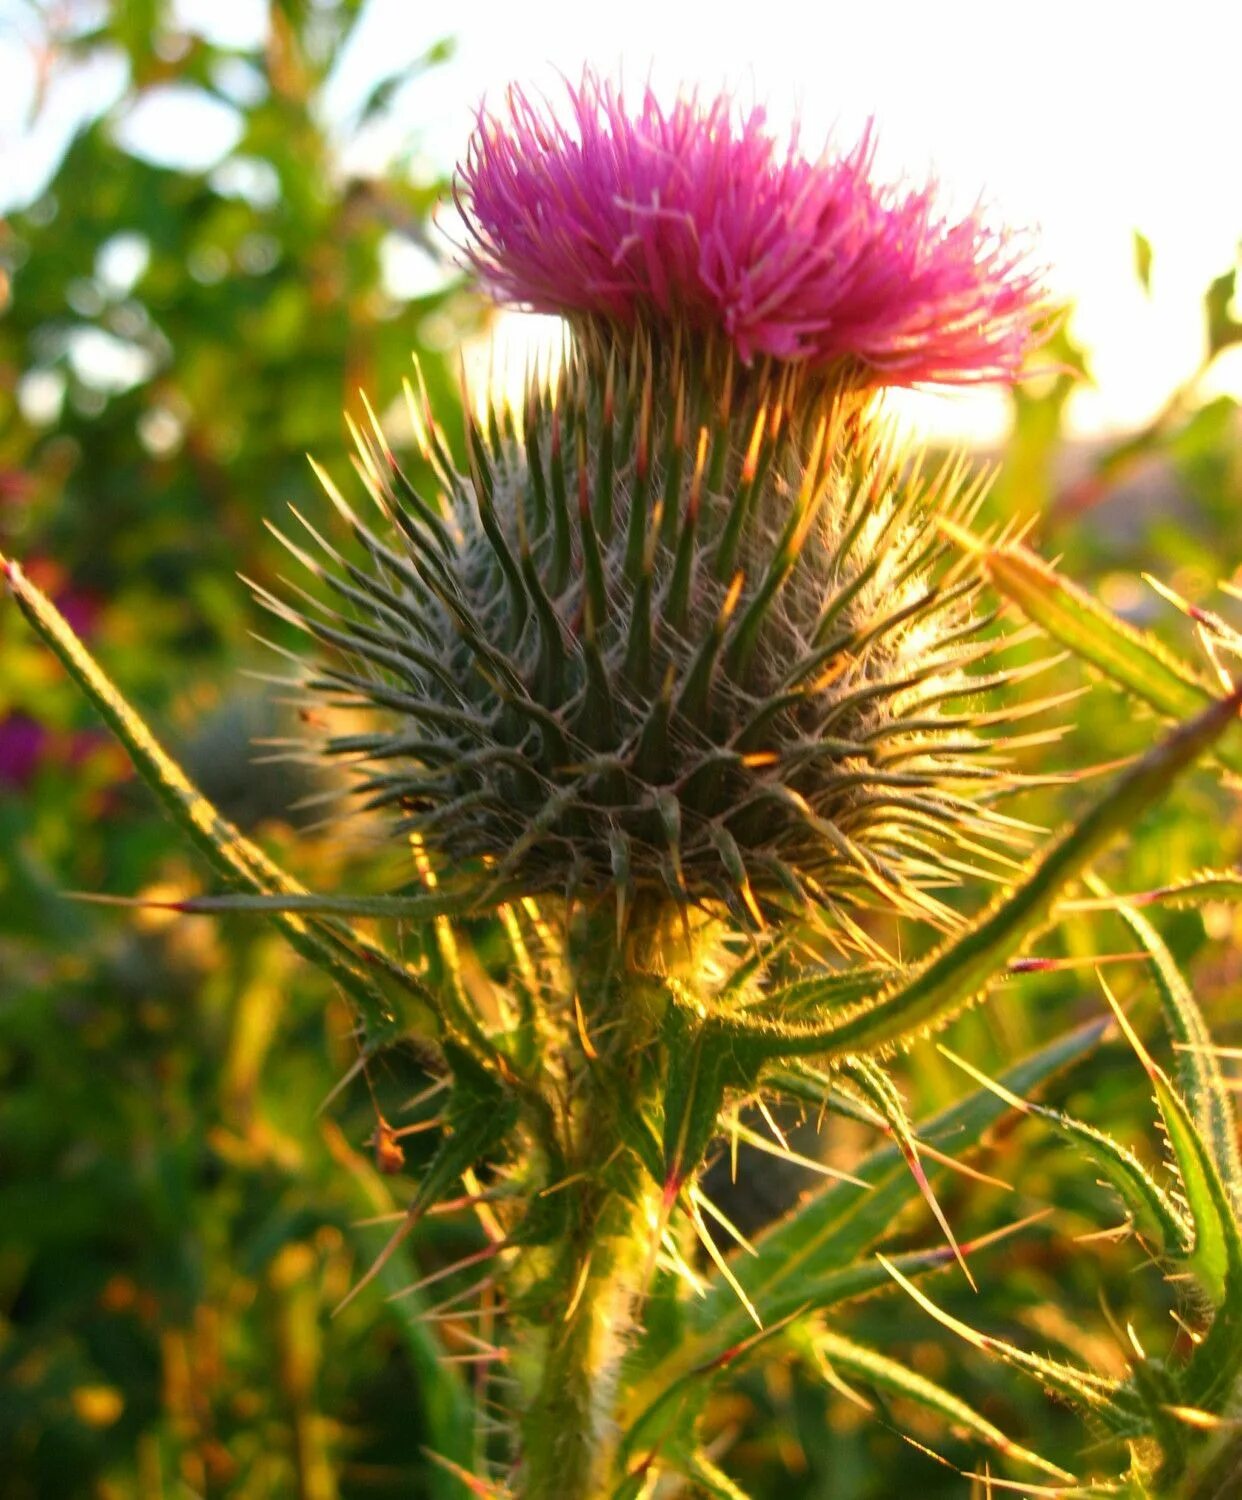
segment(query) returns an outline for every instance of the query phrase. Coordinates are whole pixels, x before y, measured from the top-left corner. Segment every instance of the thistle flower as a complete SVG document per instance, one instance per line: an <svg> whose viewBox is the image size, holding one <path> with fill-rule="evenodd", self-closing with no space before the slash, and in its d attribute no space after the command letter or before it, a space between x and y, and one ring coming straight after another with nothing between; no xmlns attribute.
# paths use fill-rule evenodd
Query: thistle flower
<svg viewBox="0 0 1242 1500"><path fill-rule="evenodd" d="M637 120L590 73L572 98L578 135L540 117L515 93L509 134L484 117L464 169L476 263L502 295L572 313L569 356L556 381L533 377L521 417L493 408L468 423L466 464L456 465L428 407L412 413L440 493L423 493L405 476L377 426L360 438L359 469L385 521L377 535L331 490L372 565L365 571L294 550L350 607L344 615L294 612L267 594L263 601L345 659L313 673L309 689L372 712L375 727L327 741L326 753L354 760L368 806L397 810L400 830L524 893L615 894L622 916L636 900L722 905L751 924L773 903L831 909L872 904L941 922L949 914L930 891L950 878L944 840L971 847L1007 828L972 792L999 774L966 702L1002 677L969 674L995 651L972 607L974 584L943 575L936 520L968 518L981 493L953 464L928 478L911 471L866 406L875 379L972 379L1015 368L1032 333L1033 282L1004 241L988 242L976 220L945 226L925 193L898 197L869 183L870 141L837 163L778 156L756 113L733 127L726 103L662 112L649 94Z"/></svg>
<svg viewBox="0 0 1242 1500"><path fill-rule="evenodd" d="M1017 239L990 228L979 209L957 220L938 209L935 189L880 185L873 179L875 138L870 124L851 151L808 159L796 135L783 147L770 133L762 108L738 118L727 96L705 103L693 94L665 110L649 87L633 111L619 90L589 71L569 93L568 121L513 88L503 115L483 111L460 177L471 238L469 261L498 300L583 322L674 325L728 340L746 365L764 355L801 361L872 384L966 383L1015 377L1042 318L1039 279Z"/></svg>
<svg viewBox="0 0 1242 1500"><path fill-rule="evenodd" d="M387 525L374 534L334 488L330 491L371 560L370 569L327 567L297 546L295 552L351 609L296 612L266 593L261 600L343 658L313 670L307 688L369 712L374 726L326 740L326 753L354 762L367 806L396 810L400 827L462 862L481 860L496 883L529 892L615 893L623 910L636 898L723 903L749 923L761 902L881 904L926 916L941 913L924 886L945 884L946 866L930 857L946 836L968 843L997 832L1004 823L969 794L998 773L964 703L988 684L966 670L995 651L970 607L976 584L934 576L941 540L928 524L930 511L965 518L981 493L950 466L927 478L907 474L881 432L843 436L856 415L839 403L809 413L755 400L728 401L726 379L711 399L684 363L663 368L636 342L630 372L596 379L589 355L575 353L553 392L532 381L521 438L505 413L470 428L468 476L454 470L427 413L419 413L443 491L437 502L417 492L376 430L361 440L361 471Z"/></svg>

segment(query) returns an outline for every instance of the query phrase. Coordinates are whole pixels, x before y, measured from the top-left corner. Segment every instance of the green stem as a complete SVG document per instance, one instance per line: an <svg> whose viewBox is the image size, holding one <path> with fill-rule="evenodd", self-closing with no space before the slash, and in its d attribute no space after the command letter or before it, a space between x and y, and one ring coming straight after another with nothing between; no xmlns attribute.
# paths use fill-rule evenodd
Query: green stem
<svg viewBox="0 0 1242 1500"><path fill-rule="evenodd" d="M650 1233L645 1196L640 1192L636 1199L608 1187L584 1196L580 1206L587 1215L574 1235L577 1265L564 1293L549 1307L540 1384L525 1419L526 1500L598 1500L612 1491L610 1480L618 1435L615 1414L618 1369L636 1314Z"/></svg>
<svg viewBox="0 0 1242 1500"><path fill-rule="evenodd" d="M526 1371L528 1393L523 1422L523 1500L598 1500L613 1493L618 1439L617 1390L621 1363L639 1316L658 1223L659 1188L632 1148L634 1120L650 1114L659 1079L657 987L649 983L659 935L644 932L644 953L637 953L632 930L623 956L605 939L573 965L583 1014L566 1054L568 1088L560 1103L566 1184L548 1183L564 1204L563 1227L537 1286L533 1335L539 1356Z"/></svg>

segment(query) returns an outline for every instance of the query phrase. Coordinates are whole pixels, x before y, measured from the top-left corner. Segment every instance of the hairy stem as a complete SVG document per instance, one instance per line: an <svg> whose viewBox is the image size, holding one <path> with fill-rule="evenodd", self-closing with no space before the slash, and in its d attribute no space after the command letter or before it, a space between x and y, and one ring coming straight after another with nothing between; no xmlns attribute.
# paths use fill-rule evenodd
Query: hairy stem
<svg viewBox="0 0 1242 1500"><path fill-rule="evenodd" d="M566 1056L567 1088L558 1108L567 1145L565 1187L549 1184L565 1204L564 1229L538 1287L536 1340L541 1357L526 1373L529 1393L523 1422L523 1500L592 1500L612 1493L617 1477L613 1472L620 1433L616 1421L619 1368L638 1319L658 1233L660 1188L634 1150L635 1130L647 1130L658 1140L655 1104L662 1071L658 1039L664 991L651 977L694 967L699 957L696 944L687 949L680 927L673 943L659 918L642 915L631 926L623 953L606 939L578 955L574 966L580 1009Z"/></svg>
<svg viewBox="0 0 1242 1500"><path fill-rule="evenodd" d="M549 1307L541 1379L525 1420L526 1483L523 1492L528 1500L591 1500L611 1491L609 1480L618 1435L614 1415L618 1369L635 1316L650 1234L645 1193L631 1195L606 1187L581 1196L580 1206L585 1216L574 1236L577 1267L564 1295Z"/></svg>

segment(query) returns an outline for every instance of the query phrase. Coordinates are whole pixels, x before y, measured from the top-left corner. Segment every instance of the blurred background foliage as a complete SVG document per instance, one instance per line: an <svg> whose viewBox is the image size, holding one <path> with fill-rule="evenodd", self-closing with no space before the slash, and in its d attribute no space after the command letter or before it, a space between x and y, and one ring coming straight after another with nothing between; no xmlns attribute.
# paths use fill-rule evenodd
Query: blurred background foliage
<svg viewBox="0 0 1242 1500"><path fill-rule="evenodd" d="M128 893L200 887L204 877L14 610L0 604L0 1494L7 1500L188 1496L461 1496L463 1484L426 1454L462 1452L468 1366L440 1364L410 1301L383 1297L443 1259L465 1230L433 1219L389 1280L330 1317L384 1232L356 1226L408 1199L427 1135L408 1137L403 1170L370 1149L381 1115L395 1119L426 1083L415 1048L396 1046L378 1076L361 1077L344 1004L257 923L101 913L62 899L66 888ZM328 121L323 99L363 7L355 0L276 0L262 46L240 49L174 23L159 0L22 10L47 80L104 56L125 78L117 100L76 132L41 193L0 225L0 548L22 560L215 800L318 890L384 884L363 830L325 837L293 804L316 787L298 772L252 764L252 741L283 728L276 695L240 674L265 662L248 632L264 628L234 571L271 583L281 561L262 524L292 503L315 518L324 511L304 454L347 472L343 409L358 411L358 387L388 403L418 352L440 420L455 431L457 345L483 327L484 310L439 251L430 215L445 189L411 142L370 175L345 172L344 149L445 57L443 47L379 80L346 122ZM1014 404L987 519L1029 519L1039 545L1113 608L1195 651L1191 628L1140 581L1148 570L1199 604L1242 562L1242 446L1237 402L1199 395L1215 356L1242 339L1234 266L1205 291L1203 367L1142 430L1086 446L1066 441L1066 404L1091 367L1065 327ZM950 1179L941 1197L961 1232L1051 1204L1058 1210L1037 1232L987 1255L977 1271L1006 1297L985 1307L989 1326L1025 1344L1110 1358L1105 1301L1160 1347L1170 1336L1164 1285L1133 1245L1073 1242L1111 1212L1090 1174L1028 1124L1000 1132L982 1164L1015 1192ZM897 1435L944 1447L944 1436L901 1410L869 1417L791 1364L757 1370L707 1412L739 1478L755 1495L880 1500L916 1483L928 1497L966 1494L967 1482ZM853 1309L847 1327L953 1386L1027 1445L1064 1459L1082 1435L1068 1414L943 1337L896 1293ZM1204 773L1152 816L1108 871L1119 887L1139 890L1240 855L1239 807ZM952 1044L989 1067L1098 1005L1085 974L1039 977L958 1023ZM1223 1041L1238 1041L1242 936L1228 907L1161 919ZM1029 770L1104 764L1145 744L1152 732L1117 695L1097 686L1066 708L1067 740L1028 752ZM222 111L231 144L202 170L171 160L131 127L139 104L173 90L204 96ZM1071 1080L1070 1104L1133 1143L1147 1137L1151 1106L1140 1070L1117 1048ZM907 1090L921 1115L964 1083L933 1047L921 1048ZM1120 928L1081 923L1059 938L1071 954L1129 947ZM1072 786L1028 795L1020 811L1051 828ZM770 1168L737 1209L752 1224L773 1210ZM826 1129L819 1148L843 1160L858 1139L846 1125ZM394 290L393 261L424 269L425 294ZM1145 281L1161 249L1136 234L1133 274ZM939 1300L971 1317L979 1306L956 1284ZM1142 975L1117 969L1122 998L1142 994ZM1058 667L1066 691L1086 685L1079 668ZM928 1237L915 1214L899 1235Z"/></svg>

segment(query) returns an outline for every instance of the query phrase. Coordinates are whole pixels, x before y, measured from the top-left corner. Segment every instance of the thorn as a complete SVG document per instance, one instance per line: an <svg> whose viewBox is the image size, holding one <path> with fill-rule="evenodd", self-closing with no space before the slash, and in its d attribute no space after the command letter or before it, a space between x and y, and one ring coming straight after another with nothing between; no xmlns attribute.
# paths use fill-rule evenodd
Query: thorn
<svg viewBox="0 0 1242 1500"><path fill-rule="evenodd" d="M333 1310L331 1316L335 1318L373 1281L415 1227L421 1215L421 1209L416 1199L404 1215L401 1223L390 1237L366 1272Z"/></svg>
<svg viewBox="0 0 1242 1500"><path fill-rule="evenodd" d="M598 1060L599 1054L592 1041L588 1032L579 994L575 989L573 1004L576 1023L580 1041L584 1052L589 1061L594 1062Z"/></svg>
<svg viewBox="0 0 1242 1500"><path fill-rule="evenodd" d="M1176 1051L1209 1055L1229 1060L1242 1060L1242 1047L1237 1047L1213 1044L1201 1044L1174 1042L1171 1047Z"/></svg>
<svg viewBox="0 0 1242 1500"><path fill-rule="evenodd" d="M697 1235L718 1270L761 1332L764 1327L761 1317L712 1238L705 1224L697 1203L693 1197L689 1201L690 1218Z"/></svg>
<svg viewBox="0 0 1242 1500"><path fill-rule="evenodd" d="M390 1295L386 1300L395 1301L415 1294L429 1286L455 1274L459 1271L479 1264L491 1259L509 1246L507 1240L487 1245L482 1249L428 1275L416 1282ZM349 1296L356 1295L356 1291Z"/></svg>
<svg viewBox="0 0 1242 1500"><path fill-rule="evenodd" d="M937 1050L976 1082L1014 1108L1025 1114L1032 1113L1029 1102L979 1070L942 1043L937 1043Z"/></svg>
<svg viewBox="0 0 1242 1500"><path fill-rule="evenodd" d="M989 550L972 532L945 516L941 516L934 519L936 528L948 537L968 554L977 558L984 557Z"/></svg>
<svg viewBox="0 0 1242 1500"><path fill-rule="evenodd" d="M930 1158L946 1168L977 1182L1008 1192L1015 1191L1014 1185L971 1166L938 1149L924 1141L918 1141L920 1153Z"/></svg>
<svg viewBox="0 0 1242 1500"><path fill-rule="evenodd" d="M829 1167L823 1163L789 1150L771 1144L755 1132L739 1123L736 1131L742 1141L758 1150L832 1179L846 1182L861 1188L871 1190L873 1185L865 1180L849 1173Z"/></svg>
<svg viewBox="0 0 1242 1500"><path fill-rule="evenodd" d="M447 1313L449 1309L455 1309L459 1303L467 1301L477 1293L485 1295L494 1287L494 1278L489 1274L471 1285L436 1304L425 1312L417 1315L417 1322L429 1318L440 1318Z"/></svg>
<svg viewBox="0 0 1242 1500"><path fill-rule="evenodd" d="M1098 977L1106 998L1123 1033L1151 1080L1166 1080L1162 1070L1147 1051L1109 987L1101 973Z"/></svg>
<svg viewBox="0 0 1242 1500"><path fill-rule="evenodd" d="M682 1256L671 1234L665 1233L661 1238L661 1252L656 1255L655 1263L661 1269L671 1272L680 1277L697 1297L701 1300L707 1297L707 1287Z"/></svg>
<svg viewBox="0 0 1242 1500"><path fill-rule="evenodd" d="M592 1260L592 1255L589 1251L584 1260L572 1294L563 1316L563 1322L567 1324L571 1322L583 1296L589 1276Z"/></svg>
<svg viewBox="0 0 1242 1500"><path fill-rule="evenodd" d="M367 1060L365 1053L360 1053L342 1077L331 1089L318 1106L315 1112L316 1117L323 1114L340 1094L359 1074L365 1070Z"/></svg>
<svg viewBox="0 0 1242 1500"><path fill-rule="evenodd" d="M691 1187L691 1195L693 1200L722 1226L742 1249L752 1256L758 1256L758 1251L754 1246L711 1199L697 1187Z"/></svg>
<svg viewBox="0 0 1242 1500"><path fill-rule="evenodd" d="M128 897L94 892L66 891L61 894L67 899L84 903L106 906L169 911L183 913L192 912L192 898L182 898L173 900L141 897Z"/></svg>
<svg viewBox="0 0 1242 1500"><path fill-rule="evenodd" d="M963 1273L972 1290L977 1294L978 1287L968 1265L962 1249L958 1244L947 1219L933 1191L913 1144L898 1137L897 1143L923 1197L944 1234Z"/></svg>
<svg viewBox="0 0 1242 1500"><path fill-rule="evenodd" d="M511 1493L506 1486L492 1484L474 1475L451 1460L424 1446L421 1451L432 1462L461 1481L470 1493L482 1500L510 1500Z"/></svg>
<svg viewBox="0 0 1242 1500"><path fill-rule="evenodd" d="M1049 1500L1064 1500L1072 1493L1082 1493L1077 1491L1072 1492L1066 1489L1064 1485L1050 1486L1015 1482L982 1475L974 1472L965 1476L974 1480L982 1480L986 1478L990 1490L997 1488L1016 1493L1028 1500L1032 1500L1036 1497L1049 1497ZM1066 1474L1066 1484L1077 1484L1073 1476Z"/></svg>
<svg viewBox="0 0 1242 1500"><path fill-rule="evenodd" d="M983 1352L990 1352L992 1345L992 1340L969 1325L947 1313L933 1302L883 1254L877 1252L877 1260L898 1285L930 1316L957 1334L974 1347Z"/></svg>
<svg viewBox="0 0 1242 1500"><path fill-rule="evenodd" d="M1242 1421L1223 1418L1213 1413L1194 1407L1169 1404L1162 1408L1187 1425L1203 1431L1214 1431L1224 1428L1236 1428L1242 1426Z"/></svg>
<svg viewBox="0 0 1242 1500"><path fill-rule="evenodd" d="M1009 973L1017 975L1032 973L1062 972L1084 967L1113 963L1132 962L1148 962L1148 955L1141 951L1113 954L1062 958L1022 957L1011 960L1008 965Z"/></svg>
<svg viewBox="0 0 1242 1500"><path fill-rule="evenodd" d="M756 1105L776 1140L787 1153L791 1150L788 1140L772 1115L766 1101L760 1096L756 1101Z"/></svg>

